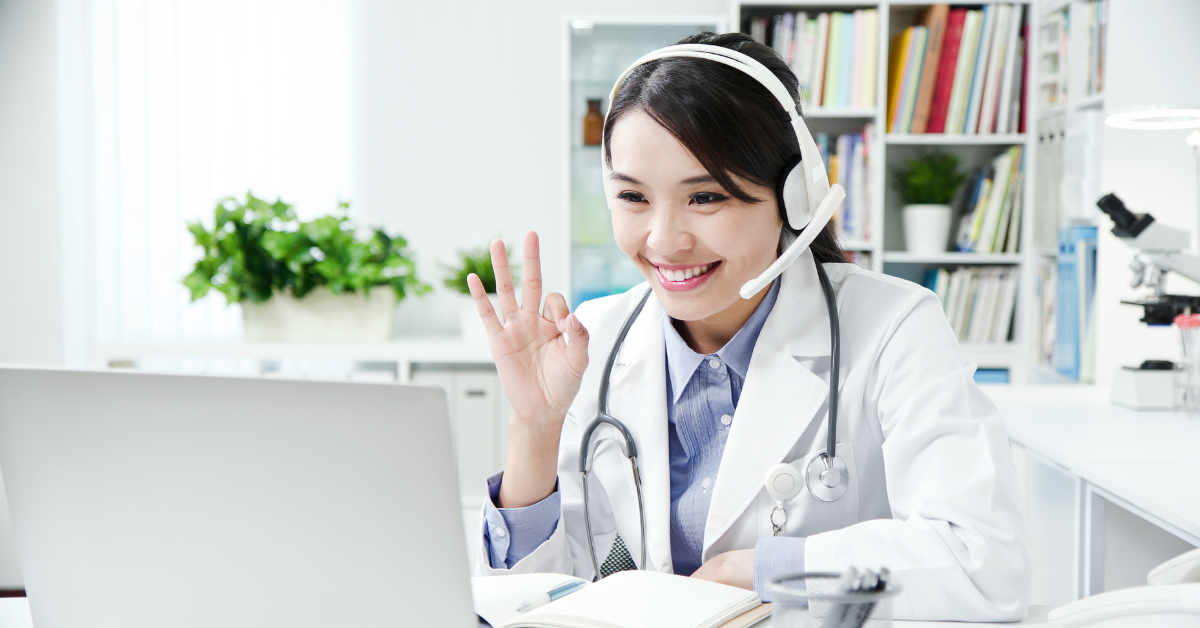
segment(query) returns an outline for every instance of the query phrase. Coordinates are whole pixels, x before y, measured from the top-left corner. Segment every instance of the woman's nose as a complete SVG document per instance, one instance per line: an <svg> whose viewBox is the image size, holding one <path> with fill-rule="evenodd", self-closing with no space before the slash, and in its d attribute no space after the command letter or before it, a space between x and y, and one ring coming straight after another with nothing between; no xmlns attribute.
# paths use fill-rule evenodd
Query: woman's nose
<svg viewBox="0 0 1200 628"><path fill-rule="evenodd" d="M666 256L691 247L692 240L687 223L681 212L669 209L655 212L646 244L658 255Z"/></svg>

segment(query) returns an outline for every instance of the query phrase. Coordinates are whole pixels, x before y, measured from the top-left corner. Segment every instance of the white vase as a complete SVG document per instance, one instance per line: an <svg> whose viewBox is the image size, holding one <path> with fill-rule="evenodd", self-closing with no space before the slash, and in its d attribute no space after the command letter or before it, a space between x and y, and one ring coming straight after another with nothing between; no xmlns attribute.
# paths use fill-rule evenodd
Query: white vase
<svg viewBox="0 0 1200 628"><path fill-rule="evenodd" d="M487 332L473 299L470 294L461 294L459 298L460 302L460 332L463 342L486 343L488 339ZM487 294L498 319L503 323L504 317L501 311L495 294Z"/></svg>
<svg viewBox="0 0 1200 628"><path fill-rule="evenodd" d="M245 340L249 342L385 342L390 339L393 313L396 302L395 293L389 285L374 286L369 295L355 294L333 294L323 287L314 289L302 298L296 298L289 292L277 292L264 303L242 302L242 310Z"/></svg>
<svg viewBox="0 0 1200 628"><path fill-rule="evenodd" d="M911 253L920 254L934 254L947 252L952 214L950 205L915 204L905 206L903 210L906 250Z"/></svg>

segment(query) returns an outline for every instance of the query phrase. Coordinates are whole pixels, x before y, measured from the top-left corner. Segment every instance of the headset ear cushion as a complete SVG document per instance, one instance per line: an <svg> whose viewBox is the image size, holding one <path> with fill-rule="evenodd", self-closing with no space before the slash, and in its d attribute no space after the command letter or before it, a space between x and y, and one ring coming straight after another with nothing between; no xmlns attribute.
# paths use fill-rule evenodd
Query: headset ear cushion
<svg viewBox="0 0 1200 628"><path fill-rule="evenodd" d="M808 196L804 170L801 157L797 156L794 160L789 163L776 188L777 201L783 210L790 227L795 230L803 229L811 221L813 213Z"/></svg>

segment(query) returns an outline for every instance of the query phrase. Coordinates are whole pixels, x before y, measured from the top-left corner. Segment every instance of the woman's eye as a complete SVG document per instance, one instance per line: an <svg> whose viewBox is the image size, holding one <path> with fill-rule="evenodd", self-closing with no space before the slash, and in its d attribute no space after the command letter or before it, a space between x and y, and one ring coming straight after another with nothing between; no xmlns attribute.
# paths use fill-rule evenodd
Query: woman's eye
<svg viewBox="0 0 1200 628"><path fill-rule="evenodd" d="M699 205L705 205L726 199L724 195L706 192L699 192L691 196L692 200Z"/></svg>
<svg viewBox="0 0 1200 628"><path fill-rule="evenodd" d="M636 192L625 191L618 194L617 198L624 201L632 203L640 203L646 200L644 196Z"/></svg>

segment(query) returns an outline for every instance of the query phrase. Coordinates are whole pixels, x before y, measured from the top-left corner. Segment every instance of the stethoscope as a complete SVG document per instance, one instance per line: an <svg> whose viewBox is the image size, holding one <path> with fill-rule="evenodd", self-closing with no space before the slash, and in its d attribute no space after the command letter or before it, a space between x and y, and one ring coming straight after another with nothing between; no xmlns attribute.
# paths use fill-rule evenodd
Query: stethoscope
<svg viewBox="0 0 1200 628"><path fill-rule="evenodd" d="M787 113L802 153L785 170L776 193L790 226L801 233L763 273L743 286L738 294L748 300L766 287L804 252L824 227L845 197L844 189L839 185L829 183L819 151L801 117L789 92L773 73L751 57L723 47L700 44L682 44L659 49L638 59L617 80L610 95L610 103L615 101L621 84L633 69L646 62L671 57L691 57L717 62L744 72L767 88ZM771 468L764 479L765 489L777 503L769 516L774 536L781 535L787 520L784 503L798 495L805 486L816 500L826 503L835 502L845 494L849 481L846 464L836 456L836 424L839 396L840 332L836 301L831 283L822 266L813 258L826 301L831 331L831 360L827 448L810 459L802 476L794 464L780 463ZM582 433L579 461L588 545L596 579L601 576L591 528L588 478L591 460L595 450L591 445L593 433L602 424L608 424L620 432L620 439L606 438L599 440L614 442L630 462L638 501L641 542L639 568L646 568L646 519L635 441L628 427L609 414L608 397L613 366L628 333L653 291L648 289L623 324L606 362L600 384L597 415Z"/></svg>
<svg viewBox="0 0 1200 628"><path fill-rule="evenodd" d="M827 448L809 461L803 480L793 464L781 463L769 470L764 482L767 491L777 502L770 516L774 536L781 533L787 520L784 502L796 496L805 484L815 499L827 503L837 501L846 493L848 475L845 463L836 456L836 427L839 396L840 340L840 327L835 297L831 283L821 264L813 259L825 298L831 327L831 369L829 381L829 404ZM627 426L609 414L608 397L613 366L628 333L653 291L648 289L624 322L607 359L600 384L597 415L582 433L579 461L579 470L582 476L582 493L589 550L595 573L600 574L591 528L588 480L591 458L596 448L590 447L593 433L603 424L611 425L620 433L620 440L608 437L597 442L612 441L617 445L631 464L640 517L641 549L641 569L646 565L646 523L643 495L635 441Z"/></svg>

